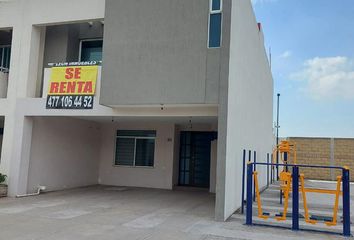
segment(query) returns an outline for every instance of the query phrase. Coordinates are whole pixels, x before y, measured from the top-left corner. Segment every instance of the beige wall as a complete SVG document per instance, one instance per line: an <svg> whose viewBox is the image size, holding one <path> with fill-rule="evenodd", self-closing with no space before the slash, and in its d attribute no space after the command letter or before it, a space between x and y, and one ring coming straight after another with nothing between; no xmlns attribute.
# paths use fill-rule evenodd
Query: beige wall
<svg viewBox="0 0 354 240"><path fill-rule="evenodd" d="M100 156L99 183L106 185L129 186L171 189L178 184L179 159L180 135L180 131L214 131L216 127L209 124L196 124L191 127L187 126L176 125L173 123L139 123L107 123L101 124L101 145ZM154 168L119 166L114 166L115 152L115 142L116 132L118 129L137 130L156 130L155 155ZM215 174L213 174L211 180L212 185L211 188L215 192ZM211 173L215 173L216 169L216 159L214 159L214 165L212 166ZM213 148L215 153L216 146Z"/></svg>
<svg viewBox="0 0 354 240"><path fill-rule="evenodd" d="M59 118L47 117L39 117L34 119L33 123L32 142L29 166L27 192L32 192L36 190L38 185L42 185L47 186L47 190L51 191L82 186L97 184L98 174L98 162L100 142L99 125L93 122L63 117Z"/></svg>
<svg viewBox="0 0 354 240"><path fill-rule="evenodd" d="M292 137L288 140L295 142L297 147L297 164L315 165L336 166L344 167L342 166L347 166L351 169L354 169L354 139L328 138L310 138ZM301 172L305 174L305 178L311 179L330 180L335 180L337 176L342 172L333 170L325 169L315 169L317 170L302 168ZM353 174L351 174L351 180L354 180Z"/></svg>
<svg viewBox="0 0 354 240"><path fill-rule="evenodd" d="M168 123L155 124L139 123L110 123L102 124L101 137L100 162L99 175L99 183L106 185L145 187L167 189L172 189L173 162L174 156L175 128L174 124ZM156 130L155 153L154 168L142 167L114 166L115 152L115 143L116 131L117 129L138 130Z"/></svg>

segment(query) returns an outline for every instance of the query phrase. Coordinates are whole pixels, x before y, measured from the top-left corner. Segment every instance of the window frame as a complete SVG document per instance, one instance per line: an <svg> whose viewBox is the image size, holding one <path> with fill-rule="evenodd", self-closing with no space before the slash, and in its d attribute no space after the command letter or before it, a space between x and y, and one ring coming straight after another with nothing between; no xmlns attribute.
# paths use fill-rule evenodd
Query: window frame
<svg viewBox="0 0 354 240"><path fill-rule="evenodd" d="M119 136L117 135L117 131L122 130L124 129L119 129L114 132L116 132L115 141L114 154L113 167L118 167L137 168L155 168L155 161L156 143L156 135L157 131L155 130L146 130L148 131L155 131L155 135L154 137L142 136L122 136L124 135ZM137 139L153 139L154 141L154 154L153 165L151 166L137 166L136 163L136 151ZM134 139L134 155L133 164L131 165L127 165L117 164L116 161L117 156L116 152L117 148L117 139L119 138L123 138L128 139L126 138ZM137 131L135 130L130 130L133 131ZM144 131L146 131L145 130L141 130Z"/></svg>
<svg viewBox="0 0 354 240"><path fill-rule="evenodd" d="M0 58L0 71L1 71L8 70L4 72L8 73L7 72L9 71L11 62L11 44L6 44L4 45L0 45L0 49L2 49L1 55ZM8 57L8 61L7 63L7 59L5 59L4 51L7 47L10 51L8 56L6 57ZM7 65L8 64L8 68L5 68L4 66L6 61Z"/></svg>
<svg viewBox="0 0 354 240"><path fill-rule="evenodd" d="M220 0L220 9L218 10L213 10L213 1L215 0L209 0L209 7L208 24L208 31L207 48L210 49L217 49L222 47L223 33L222 29L223 25L223 0ZM220 41L220 46L214 47L210 47L210 32L211 16L215 14L220 14L221 16L221 24Z"/></svg>
<svg viewBox="0 0 354 240"><path fill-rule="evenodd" d="M210 14L222 13L223 7L223 0L220 0L220 9L218 10L213 10L213 1L215 0L210 0L209 3Z"/></svg>
<svg viewBox="0 0 354 240"><path fill-rule="evenodd" d="M79 46L79 51L78 62L81 62L82 48L82 44L83 42L98 41L102 41L102 46L103 44L103 38L90 38L86 39L80 39ZM102 49L102 55L103 53L103 47Z"/></svg>

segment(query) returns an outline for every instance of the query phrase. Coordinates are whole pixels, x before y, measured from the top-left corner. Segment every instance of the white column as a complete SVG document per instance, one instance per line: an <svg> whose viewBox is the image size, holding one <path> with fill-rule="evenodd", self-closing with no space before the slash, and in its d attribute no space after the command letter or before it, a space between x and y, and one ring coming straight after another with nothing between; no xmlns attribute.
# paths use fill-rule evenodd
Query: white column
<svg viewBox="0 0 354 240"><path fill-rule="evenodd" d="M28 171L30 158L30 154L32 135L33 119L29 117L14 115L14 118L8 120L5 124L6 128L6 132L4 136L4 142L6 145L4 153L5 157L1 159L11 164L6 164L8 168L9 173L8 186L9 187L8 194L10 196L14 196L18 194L25 194L27 191L27 185Z"/></svg>
<svg viewBox="0 0 354 240"><path fill-rule="evenodd" d="M13 27L11 62L8 84L8 92L5 118L4 131L0 171L8 176L7 182L9 186L8 196L26 193L28 169L30 156L30 152L32 133L32 118L28 118L21 114L21 109L18 109L17 98L24 98L35 94L39 55L35 56L35 64L31 62L31 54L35 54L36 50L39 46L37 42L40 33L39 29L35 29L30 25L20 24ZM35 70L31 69L35 66Z"/></svg>

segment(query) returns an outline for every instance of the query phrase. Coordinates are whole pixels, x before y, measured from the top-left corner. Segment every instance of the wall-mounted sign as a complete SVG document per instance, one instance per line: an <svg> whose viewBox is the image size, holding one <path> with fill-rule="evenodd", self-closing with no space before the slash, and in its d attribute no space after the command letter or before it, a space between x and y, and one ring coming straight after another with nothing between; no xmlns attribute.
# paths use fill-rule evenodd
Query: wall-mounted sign
<svg viewBox="0 0 354 240"><path fill-rule="evenodd" d="M95 93L98 70L98 65L71 65L63 66L58 64L58 65L52 67L51 77L50 79L46 104L46 109L93 109L93 102Z"/></svg>

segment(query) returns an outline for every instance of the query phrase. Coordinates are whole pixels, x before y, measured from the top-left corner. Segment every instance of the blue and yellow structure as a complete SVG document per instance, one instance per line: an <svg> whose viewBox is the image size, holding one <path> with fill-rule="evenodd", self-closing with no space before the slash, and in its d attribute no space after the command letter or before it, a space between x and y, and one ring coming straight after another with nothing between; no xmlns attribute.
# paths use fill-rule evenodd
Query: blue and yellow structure
<svg viewBox="0 0 354 240"><path fill-rule="evenodd" d="M292 221L292 230L300 230L299 223L299 193L301 193L304 207L304 218L306 223L315 224L322 219L327 226L334 226L338 224L337 218L339 206L339 199L342 195L343 207L343 236L351 236L350 223L350 199L349 176L350 172L348 167L327 166L315 165L300 165L291 163L271 163L253 162L249 161L247 164L246 209L246 225L253 225L252 207L253 197L253 190L257 201L257 206L258 212L257 217L263 220L267 220L271 217L270 213L263 212L260 190L258 180L259 172L254 170L256 165L270 167L284 167L292 168L292 172L284 170L279 174L280 188L283 193L284 201L283 212L274 216L277 221L285 221L287 218L288 207L290 192L292 193L292 211L291 215ZM305 176L299 172L299 168L308 168L317 169L322 168L342 170L342 175L337 177L336 188L332 190L331 189L309 188L305 187ZM310 215L308 206L307 193L329 194L335 196L333 206L333 214L331 218L321 218L321 216Z"/></svg>

